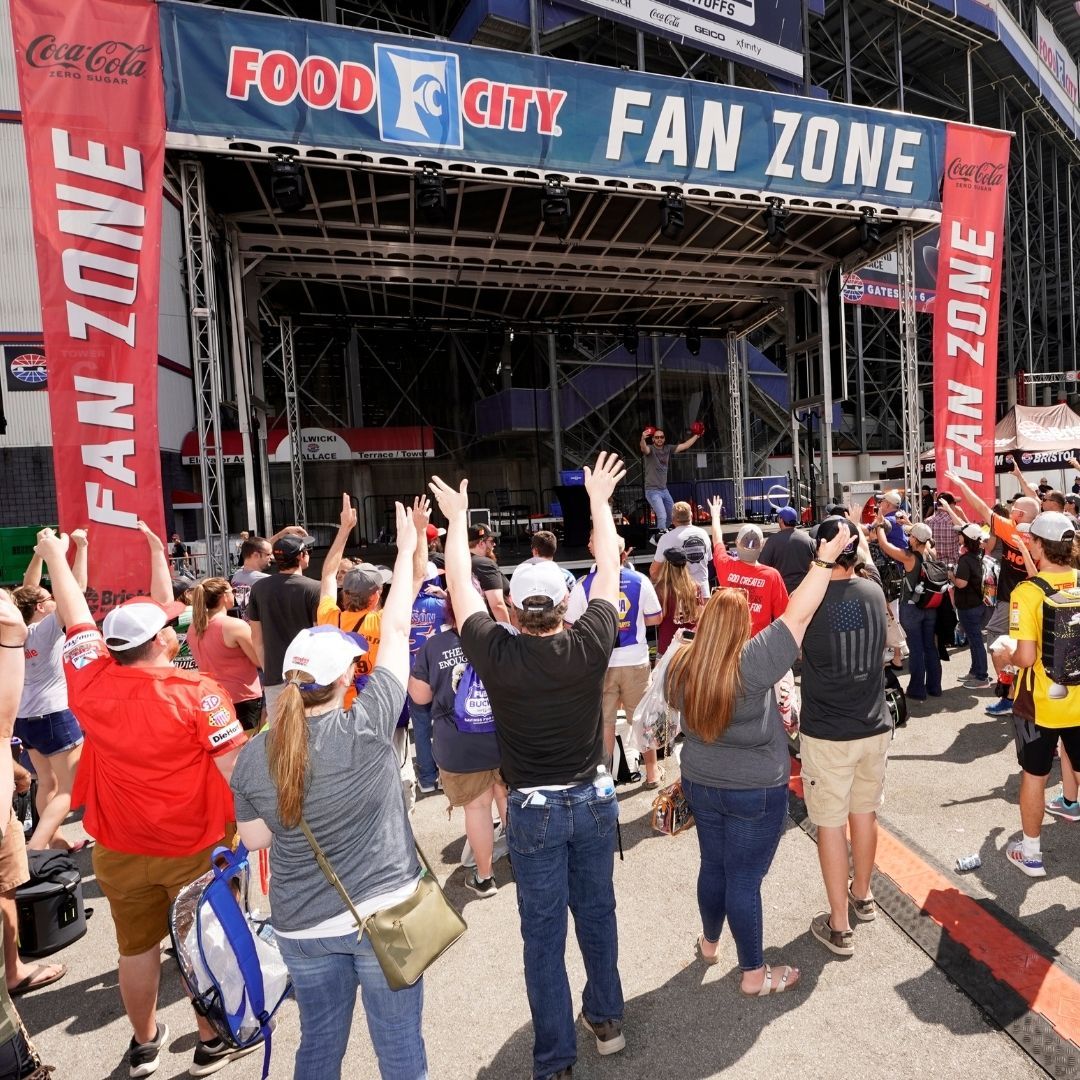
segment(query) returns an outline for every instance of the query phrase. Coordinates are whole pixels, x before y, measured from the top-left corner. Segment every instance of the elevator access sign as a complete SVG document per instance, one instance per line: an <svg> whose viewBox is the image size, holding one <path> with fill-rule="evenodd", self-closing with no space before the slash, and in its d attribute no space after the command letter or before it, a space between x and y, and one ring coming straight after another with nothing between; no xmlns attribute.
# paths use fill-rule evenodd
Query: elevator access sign
<svg viewBox="0 0 1080 1080"><path fill-rule="evenodd" d="M162 1L159 5L165 73L167 122L172 146L205 145L205 139L339 149L444 161L464 161L571 174L602 175L797 197L864 201L930 218L940 205L945 125L939 120L692 80L686 80L443 42L427 42L316 23Z"/></svg>

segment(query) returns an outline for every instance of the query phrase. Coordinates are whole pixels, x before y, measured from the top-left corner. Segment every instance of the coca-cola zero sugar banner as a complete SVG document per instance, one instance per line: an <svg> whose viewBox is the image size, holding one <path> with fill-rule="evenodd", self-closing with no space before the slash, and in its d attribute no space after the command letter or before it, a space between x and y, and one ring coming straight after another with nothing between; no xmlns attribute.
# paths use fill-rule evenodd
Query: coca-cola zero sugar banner
<svg viewBox="0 0 1080 1080"><path fill-rule="evenodd" d="M933 343L934 375L934 441L938 463L939 484L944 484L943 472L954 472L990 505L996 503L994 451L998 336L1006 182L1010 142L1009 134L949 124L947 132Z"/></svg>
<svg viewBox="0 0 1080 1080"><path fill-rule="evenodd" d="M164 528L157 421L157 326L163 161L165 128L157 11L152 0L11 0L46 354L59 522L65 531L84 526L90 530L90 606L98 619L127 596L148 591L148 547L136 527L141 518L160 534Z"/></svg>

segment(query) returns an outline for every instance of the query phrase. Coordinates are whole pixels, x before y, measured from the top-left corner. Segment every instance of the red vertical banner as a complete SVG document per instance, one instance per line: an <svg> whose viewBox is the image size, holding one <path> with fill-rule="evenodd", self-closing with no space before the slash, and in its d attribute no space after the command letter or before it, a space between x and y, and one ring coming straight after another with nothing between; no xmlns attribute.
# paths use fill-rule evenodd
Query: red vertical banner
<svg viewBox="0 0 1080 1080"><path fill-rule="evenodd" d="M934 378L934 440L939 487L945 487L944 472L951 472L967 483L989 506L995 503L994 441L999 320L1007 172L1011 136L1007 133L950 125L947 129L933 342Z"/></svg>
<svg viewBox="0 0 1080 1080"><path fill-rule="evenodd" d="M64 531L86 526L90 532L89 603L98 619L127 596L148 591L148 549L135 524L142 518L160 535L164 529L157 410L158 296L165 119L156 5L150 0L10 0L27 156L44 336L49 363L48 383L59 521Z"/></svg>

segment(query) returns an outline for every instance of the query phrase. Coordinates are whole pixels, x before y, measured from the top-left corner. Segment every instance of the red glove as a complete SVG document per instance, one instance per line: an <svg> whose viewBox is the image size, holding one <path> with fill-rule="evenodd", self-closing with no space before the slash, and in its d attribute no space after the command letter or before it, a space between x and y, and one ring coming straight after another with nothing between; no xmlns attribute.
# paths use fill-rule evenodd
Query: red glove
<svg viewBox="0 0 1080 1080"><path fill-rule="evenodd" d="M706 429L704 423L700 421L695 421L690 426L690 432L696 436L700 436L704 434Z"/></svg>
<svg viewBox="0 0 1080 1080"><path fill-rule="evenodd" d="M643 438L649 439L655 434L656 428L652 426L647 426L643 431Z"/></svg>

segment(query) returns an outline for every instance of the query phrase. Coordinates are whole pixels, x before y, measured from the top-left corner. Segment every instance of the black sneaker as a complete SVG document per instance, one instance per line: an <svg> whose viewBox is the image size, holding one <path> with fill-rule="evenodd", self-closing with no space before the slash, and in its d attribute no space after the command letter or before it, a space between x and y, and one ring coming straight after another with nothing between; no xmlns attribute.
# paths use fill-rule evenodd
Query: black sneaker
<svg viewBox="0 0 1080 1080"><path fill-rule="evenodd" d="M490 898L497 894L497 887L492 877L485 879L479 879L476 870L474 869L466 875L465 882L466 887L482 898Z"/></svg>
<svg viewBox="0 0 1080 1080"><path fill-rule="evenodd" d="M133 1036L130 1042L128 1054L129 1060L129 1077L138 1078L150 1076L158 1069L160 1062L160 1051L169 1036L169 1030L166 1024L160 1023L157 1027L154 1039L146 1043L138 1044Z"/></svg>
<svg viewBox="0 0 1080 1080"><path fill-rule="evenodd" d="M595 1037L598 1052L603 1056L613 1054L623 1050L626 1044L621 1020L609 1020L594 1022L582 1014L582 1019L586 1027L592 1032Z"/></svg>
<svg viewBox="0 0 1080 1080"><path fill-rule="evenodd" d="M188 1071L188 1076L199 1077L210 1075L225 1067L230 1062L251 1053L261 1046L261 1042L239 1049L231 1046L222 1039L219 1038L211 1042L197 1042L193 1062Z"/></svg>

